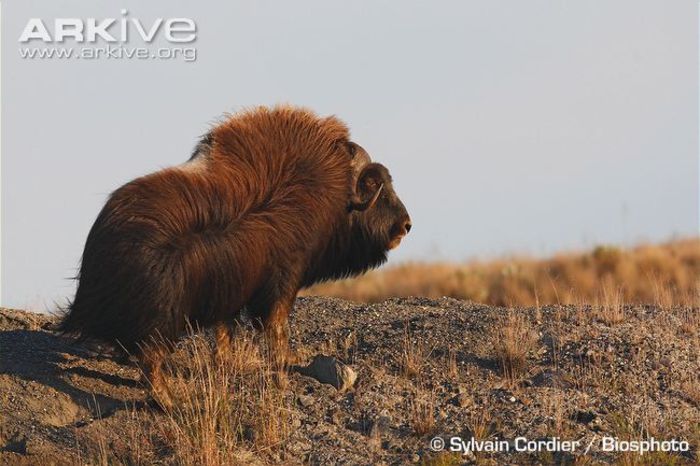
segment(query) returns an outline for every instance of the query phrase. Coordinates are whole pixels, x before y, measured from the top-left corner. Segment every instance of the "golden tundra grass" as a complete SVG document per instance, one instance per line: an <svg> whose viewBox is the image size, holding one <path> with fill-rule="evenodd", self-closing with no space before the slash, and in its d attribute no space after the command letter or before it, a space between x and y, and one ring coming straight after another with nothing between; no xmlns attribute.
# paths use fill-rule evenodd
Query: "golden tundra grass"
<svg viewBox="0 0 700 466"><path fill-rule="evenodd" d="M159 414L155 411L133 409L130 421L126 424L124 435L134 439L127 458L113 458L108 455L105 446L101 444L97 464L150 464L164 454L171 459L167 464L213 466L253 464L268 452L278 451L290 433L292 406L284 391L286 384L285 375L274 369L263 340L251 331L241 329L233 340L232 349L225 359L217 358L211 345L202 334L194 334L187 338L176 352L166 361L166 382L172 397L172 407Z"/></svg>
<svg viewBox="0 0 700 466"><path fill-rule="evenodd" d="M415 388L411 396L408 400L409 421L416 435L421 436L432 434L436 428L435 418L436 396L434 391L419 388Z"/></svg>
<svg viewBox="0 0 700 466"><path fill-rule="evenodd" d="M537 305L591 303L615 299L629 303L652 303L667 308L676 305L698 305L700 301L699 287L700 273L700 238L679 240L657 245L642 245L628 250L603 245L585 253L559 254L544 260L519 257L482 262L476 261L464 264L444 263L410 263L371 272L359 278L317 285L304 292L305 295L323 295L340 297L360 302L376 302L395 296L451 297L504 306L533 306ZM620 293L619 297L602 297L604 283L608 293Z"/></svg>
<svg viewBox="0 0 700 466"><path fill-rule="evenodd" d="M251 333L244 331L233 340L233 347L227 361L215 362L209 343L201 336L192 336L186 349L187 357L172 360L170 387L174 397L173 409L166 412L165 430L171 437L179 450L175 456L184 464L215 465L241 463L241 451L275 449L284 441L288 434L290 409L286 404L279 372L275 371L264 350Z"/></svg>
<svg viewBox="0 0 700 466"><path fill-rule="evenodd" d="M527 358L529 353L535 349L537 337L529 322L525 316L519 313L511 311L498 323L495 331L492 336L492 342L494 349L494 354L504 376L509 382L514 383L527 369Z"/></svg>
<svg viewBox="0 0 700 466"><path fill-rule="evenodd" d="M415 378L420 376L422 372L423 366L433 350L428 349L423 342L412 337L408 323L405 323L399 364L400 366L401 374L407 378Z"/></svg>

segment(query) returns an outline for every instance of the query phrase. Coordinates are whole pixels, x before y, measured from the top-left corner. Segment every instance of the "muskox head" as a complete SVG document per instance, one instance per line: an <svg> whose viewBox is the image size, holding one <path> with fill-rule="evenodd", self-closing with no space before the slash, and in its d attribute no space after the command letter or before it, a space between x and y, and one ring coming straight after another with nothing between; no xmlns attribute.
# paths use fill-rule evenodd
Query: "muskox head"
<svg viewBox="0 0 700 466"><path fill-rule="evenodd" d="M384 253L389 250L396 248L411 229L411 220L404 205L394 191L391 177L387 168L381 164L372 162L366 151L360 145L350 142L347 147L352 157L353 181L353 194L348 207L356 234L360 235L364 243Z"/></svg>

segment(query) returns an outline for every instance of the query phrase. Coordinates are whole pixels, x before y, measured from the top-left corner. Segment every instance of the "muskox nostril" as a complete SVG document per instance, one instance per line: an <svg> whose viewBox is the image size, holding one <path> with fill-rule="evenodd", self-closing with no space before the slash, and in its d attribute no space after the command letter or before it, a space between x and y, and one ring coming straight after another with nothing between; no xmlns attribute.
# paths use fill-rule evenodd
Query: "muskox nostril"
<svg viewBox="0 0 700 466"><path fill-rule="evenodd" d="M410 231L412 227L412 225L410 221L409 221L405 223L404 228L407 235Z"/></svg>

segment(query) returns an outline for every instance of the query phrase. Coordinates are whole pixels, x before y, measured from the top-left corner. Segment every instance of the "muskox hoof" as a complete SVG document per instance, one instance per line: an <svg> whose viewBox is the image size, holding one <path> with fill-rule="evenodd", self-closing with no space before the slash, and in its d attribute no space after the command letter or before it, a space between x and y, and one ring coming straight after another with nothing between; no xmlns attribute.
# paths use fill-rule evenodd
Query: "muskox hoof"
<svg viewBox="0 0 700 466"><path fill-rule="evenodd" d="M272 327L267 329L266 335L270 364L273 370L280 371L286 371L290 360L290 352L288 334L285 332L283 327Z"/></svg>

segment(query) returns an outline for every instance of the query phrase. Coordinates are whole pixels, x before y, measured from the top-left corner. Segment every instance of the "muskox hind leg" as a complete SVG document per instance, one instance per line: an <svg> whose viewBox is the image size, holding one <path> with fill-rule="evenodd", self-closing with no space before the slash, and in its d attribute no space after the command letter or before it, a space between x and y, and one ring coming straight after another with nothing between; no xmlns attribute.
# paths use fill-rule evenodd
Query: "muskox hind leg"
<svg viewBox="0 0 700 466"><path fill-rule="evenodd" d="M142 346L139 356L139 364L141 368L144 382L150 387L153 399L163 410L167 410L171 409L173 405L172 396L163 376L163 362L165 358L170 351L166 343L153 343Z"/></svg>
<svg viewBox="0 0 700 466"><path fill-rule="evenodd" d="M233 340L233 326L227 322L220 322L216 324L214 331L215 337L215 356L218 363L222 364L228 361L231 355Z"/></svg>

